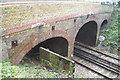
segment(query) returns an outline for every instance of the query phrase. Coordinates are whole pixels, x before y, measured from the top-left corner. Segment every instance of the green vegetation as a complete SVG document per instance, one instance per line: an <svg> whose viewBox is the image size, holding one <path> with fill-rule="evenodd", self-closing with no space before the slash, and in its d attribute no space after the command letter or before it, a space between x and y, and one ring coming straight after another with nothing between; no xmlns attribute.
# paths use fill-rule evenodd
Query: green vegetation
<svg viewBox="0 0 120 80"><path fill-rule="evenodd" d="M41 67L39 66L30 67L30 65L28 64L16 66L12 66L11 67L10 62L5 62L3 63L2 64L2 72L1 70L2 74L2 78L56 78L57 77L57 73L53 72L48 72L47 70L39 69L34 68L36 67Z"/></svg>
<svg viewBox="0 0 120 80"><path fill-rule="evenodd" d="M118 38L118 34L119 30L118 29L120 26L119 27L120 21L120 11L118 10L114 10L111 16L111 18L108 24L103 26L103 28L100 33L100 35L104 36L106 39L105 41L100 44L105 47L110 47L109 51L113 53L115 53L112 51L118 51L119 50L120 52L120 49L118 47L118 42L120 42L120 34Z"/></svg>
<svg viewBox="0 0 120 80"><path fill-rule="evenodd" d="M62 74L60 74L56 72L51 71L51 72L46 69L41 69L43 68L39 65L40 66L32 66L28 64L21 65L17 66L14 65L13 67L10 63L11 62L2 62L4 63L0 63L0 66L2 78L1 76L0 79L7 78L66 78L69 76ZM75 75L75 78L81 78L77 75Z"/></svg>

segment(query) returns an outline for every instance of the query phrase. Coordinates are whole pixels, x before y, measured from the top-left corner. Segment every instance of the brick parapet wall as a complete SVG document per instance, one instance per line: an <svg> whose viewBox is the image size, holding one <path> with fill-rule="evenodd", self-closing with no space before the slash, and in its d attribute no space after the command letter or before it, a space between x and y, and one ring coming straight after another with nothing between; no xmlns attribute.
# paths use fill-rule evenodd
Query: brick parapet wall
<svg viewBox="0 0 120 80"><path fill-rule="evenodd" d="M16 3L1 4L0 8L2 11L1 15L2 17L2 22L1 27L8 28L16 26L19 26L23 24L34 22L40 20L56 17L68 15L75 14L80 14L84 15L82 14L93 13L99 13L109 11L107 12L112 11L108 8L110 7L108 6L92 3L83 3L77 2L79 3L75 2L72 3L68 2L69 3L63 2L64 3L56 2L41 2L37 3L33 2L35 3L18 3L14 4Z"/></svg>

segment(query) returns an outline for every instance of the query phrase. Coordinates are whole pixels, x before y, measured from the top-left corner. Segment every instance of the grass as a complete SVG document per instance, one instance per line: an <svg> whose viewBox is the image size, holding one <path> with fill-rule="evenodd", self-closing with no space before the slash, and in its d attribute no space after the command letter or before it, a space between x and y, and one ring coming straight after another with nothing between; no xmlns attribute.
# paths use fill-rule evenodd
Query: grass
<svg viewBox="0 0 120 80"><path fill-rule="evenodd" d="M40 66L30 66L29 64L19 65L20 66L11 65L10 62L2 62L4 63L0 63L1 75L0 79L9 78L68 78L68 76L63 74L60 74L56 72L52 72L51 70L51 72L47 70L41 69L37 69L39 68L42 66L38 65ZM74 78L81 78L77 75L76 74ZM37 68L34 67L39 67Z"/></svg>
<svg viewBox="0 0 120 80"><path fill-rule="evenodd" d="M1 72L2 74L2 78L57 78L57 73L53 72L49 72L46 70L40 69L36 69L32 67L31 68L29 64L28 64L16 66L13 66L9 63L11 62L4 62L4 63L0 63L1 64L2 64L2 68Z"/></svg>
<svg viewBox="0 0 120 80"><path fill-rule="evenodd" d="M110 21L111 20L107 25L103 26L104 28L100 31L100 35L104 36L106 39L104 42L103 41L101 45L104 47L110 47L109 51L113 53L115 53L112 51L118 51L119 49L120 52L120 49L118 47L119 45L118 44L120 41L120 31L119 33L120 27L120 11L118 10L114 10L111 16L111 17Z"/></svg>

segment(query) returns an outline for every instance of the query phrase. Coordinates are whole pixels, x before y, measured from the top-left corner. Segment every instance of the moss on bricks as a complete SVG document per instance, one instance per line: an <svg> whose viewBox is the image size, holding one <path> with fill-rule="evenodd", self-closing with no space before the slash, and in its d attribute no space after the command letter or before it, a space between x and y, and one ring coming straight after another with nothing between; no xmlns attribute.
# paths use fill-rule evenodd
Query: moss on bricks
<svg viewBox="0 0 120 80"><path fill-rule="evenodd" d="M60 54L55 53L43 48L40 48L40 55L41 53L40 60L40 64L48 69L50 69L58 71L58 72L66 74L71 75L74 73L74 69L75 63L71 60L59 55ZM48 58L47 60L46 58L46 54Z"/></svg>

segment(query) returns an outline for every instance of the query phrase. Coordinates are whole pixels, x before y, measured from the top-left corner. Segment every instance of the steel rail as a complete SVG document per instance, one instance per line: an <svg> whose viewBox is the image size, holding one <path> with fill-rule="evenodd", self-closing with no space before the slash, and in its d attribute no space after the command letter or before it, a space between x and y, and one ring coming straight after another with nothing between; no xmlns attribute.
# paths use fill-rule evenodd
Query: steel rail
<svg viewBox="0 0 120 80"><path fill-rule="evenodd" d="M88 61L101 67L109 71L119 75L119 71L117 71L112 68L101 63L91 58L79 53L80 52L74 51L74 52L78 54L75 54L75 55L84 59L87 61Z"/></svg>
<svg viewBox="0 0 120 80"><path fill-rule="evenodd" d="M72 60L77 64L82 66L94 72L103 77L107 80L114 80L110 78L109 77L102 74L90 68L85 65L80 63L74 59Z"/></svg>
<svg viewBox="0 0 120 80"><path fill-rule="evenodd" d="M114 59L120 61L120 59L114 57L103 53L99 51L86 46L86 45L83 44L76 41L75 40L75 44L83 47L93 51L101 54Z"/></svg>
<svg viewBox="0 0 120 80"><path fill-rule="evenodd" d="M119 68L120 66L114 63L100 57L95 55L82 50L82 53L83 51L85 55L86 54L98 59L105 63L106 63L114 67L114 69L115 67L118 72L119 70ZM75 48L76 49L77 49L81 51L76 45Z"/></svg>

